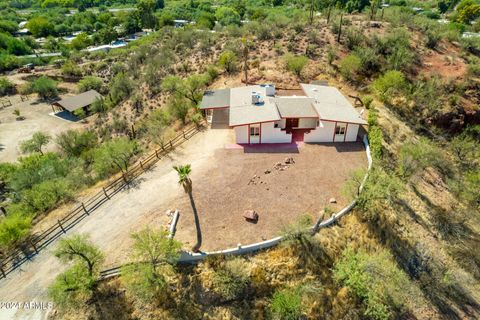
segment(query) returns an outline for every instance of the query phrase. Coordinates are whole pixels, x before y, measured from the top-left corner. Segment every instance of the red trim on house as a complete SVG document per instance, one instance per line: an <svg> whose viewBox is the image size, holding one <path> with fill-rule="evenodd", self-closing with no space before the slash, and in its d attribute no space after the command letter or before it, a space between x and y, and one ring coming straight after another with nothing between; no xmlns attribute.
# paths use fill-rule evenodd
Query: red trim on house
<svg viewBox="0 0 480 320"><path fill-rule="evenodd" d="M332 138L333 141L331 142L335 142L336 129L337 123L338 122L335 122L333 133L333 140Z"/></svg>
<svg viewBox="0 0 480 320"><path fill-rule="evenodd" d="M348 128L348 123L347 121L345 130L344 135L344 141L345 143L346 139Z"/></svg>
<svg viewBox="0 0 480 320"><path fill-rule="evenodd" d="M280 120L270 120L268 121L258 122L252 123L248 123L242 124L231 126L229 127L235 128L233 127L245 126L254 124L258 124L267 123L279 121Z"/></svg>
<svg viewBox="0 0 480 320"><path fill-rule="evenodd" d="M319 119L319 117L317 116L315 117L281 117L281 119L306 119L304 118L309 119Z"/></svg>
<svg viewBox="0 0 480 320"><path fill-rule="evenodd" d="M331 120L320 118L320 121L333 122L337 123L335 122L347 123L361 125L365 125L367 124L363 124L354 122L341 121L337 120Z"/></svg>

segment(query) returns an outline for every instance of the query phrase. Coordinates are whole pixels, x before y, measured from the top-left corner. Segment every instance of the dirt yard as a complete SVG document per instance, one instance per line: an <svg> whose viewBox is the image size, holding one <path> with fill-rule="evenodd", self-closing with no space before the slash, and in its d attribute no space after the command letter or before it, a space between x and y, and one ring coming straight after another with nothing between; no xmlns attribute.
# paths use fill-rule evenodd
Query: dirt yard
<svg viewBox="0 0 480 320"><path fill-rule="evenodd" d="M202 250L216 250L235 246L239 243L247 244L268 239L281 234L285 227L294 222L303 214L308 214L314 219L318 218L321 211L327 206L334 211L342 208L350 200L344 198L341 193L341 188L350 173L357 168L366 167L366 158L362 143L348 143L333 145L303 145L300 149L284 147L279 151L277 146L269 149L258 147L242 150L219 149L212 157L208 168L202 169L193 167L194 200L199 214L203 238ZM195 230L190 202L185 194L171 204L181 211L176 238L187 244L192 244L195 239ZM246 222L243 216L244 210L255 210L260 216L257 224ZM290 157L294 159L295 164L285 164L285 159ZM338 201L335 205L328 202L332 197ZM278 168L273 167L280 163Z"/></svg>
<svg viewBox="0 0 480 320"><path fill-rule="evenodd" d="M19 101L18 96L11 98L13 105L0 111L0 162L13 162L21 155L19 148L21 142L30 138L36 132L41 131L49 134L54 137L58 133L71 129L76 129L81 128L86 125L79 122L72 122L49 114L52 112L51 106L45 103L38 103L33 100L23 102ZM26 119L21 121L16 121L16 116L12 113L17 108L22 116ZM45 150L51 150L55 146L51 143Z"/></svg>

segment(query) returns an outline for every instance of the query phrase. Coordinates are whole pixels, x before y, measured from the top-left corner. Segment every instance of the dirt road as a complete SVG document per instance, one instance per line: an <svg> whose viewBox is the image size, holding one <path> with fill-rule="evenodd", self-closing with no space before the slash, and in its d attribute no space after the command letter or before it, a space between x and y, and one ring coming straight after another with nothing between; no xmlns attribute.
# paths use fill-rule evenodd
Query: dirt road
<svg viewBox="0 0 480 320"><path fill-rule="evenodd" d="M67 234L71 235L77 233L89 233L92 241L107 253L106 262L107 266L117 263L127 256L127 249L130 245L129 234L134 230L145 228L145 221L155 220L160 224L166 224L168 219L164 213L167 208L163 206L184 191L177 184L177 175L172 169L173 164L190 163L194 171L200 172L207 167L212 154L229 140L232 134L231 130L207 130L196 135L183 145L176 149L169 157L162 160L150 171L143 175L137 185L116 195L112 200L106 203L91 215L83 220ZM43 251L30 262L24 264L6 279L0 280L0 296L2 301L21 302L35 301L40 302L48 302L46 289L55 277L65 269L50 253L55 244L51 244L48 249ZM10 309L0 308L0 319L37 319L46 318L49 310L37 310L16 308Z"/></svg>

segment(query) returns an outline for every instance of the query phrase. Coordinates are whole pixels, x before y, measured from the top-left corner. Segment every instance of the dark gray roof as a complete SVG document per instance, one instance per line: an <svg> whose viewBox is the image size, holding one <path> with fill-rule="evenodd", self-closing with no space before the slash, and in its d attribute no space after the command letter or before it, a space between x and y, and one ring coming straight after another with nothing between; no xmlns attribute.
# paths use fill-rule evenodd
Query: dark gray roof
<svg viewBox="0 0 480 320"><path fill-rule="evenodd" d="M200 104L200 109L208 109L228 107L230 106L230 89L226 88L228 89L209 90L205 92L202 100Z"/></svg>
<svg viewBox="0 0 480 320"><path fill-rule="evenodd" d="M368 124L339 90L333 87L308 84L300 84L303 90L307 96L315 100L314 106L320 117L320 119L342 122L361 124Z"/></svg>
<svg viewBox="0 0 480 320"><path fill-rule="evenodd" d="M312 104L316 101L312 98L300 97L282 97L274 99L274 101L278 109L279 113L282 118L318 118L318 114Z"/></svg>
<svg viewBox="0 0 480 320"><path fill-rule="evenodd" d="M56 102L54 104L59 106L71 112L84 107L91 105L96 99L100 99L102 97L97 91L93 90L89 90L76 96L66 98Z"/></svg>

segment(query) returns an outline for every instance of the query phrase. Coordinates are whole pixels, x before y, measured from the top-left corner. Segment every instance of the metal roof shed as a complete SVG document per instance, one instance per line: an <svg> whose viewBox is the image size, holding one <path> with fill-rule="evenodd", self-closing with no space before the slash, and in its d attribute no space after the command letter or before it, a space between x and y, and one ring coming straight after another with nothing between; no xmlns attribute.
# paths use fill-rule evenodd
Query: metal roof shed
<svg viewBox="0 0 480 320"><path fill-rule="evenodd" d="M84 108L92 104L96 99L100 99L102 97L97 91L93 90L89 90L76 96L66 98L59 101L53 103L52 105L59 107L70 112L73 112L78 109Z"/></svg>

